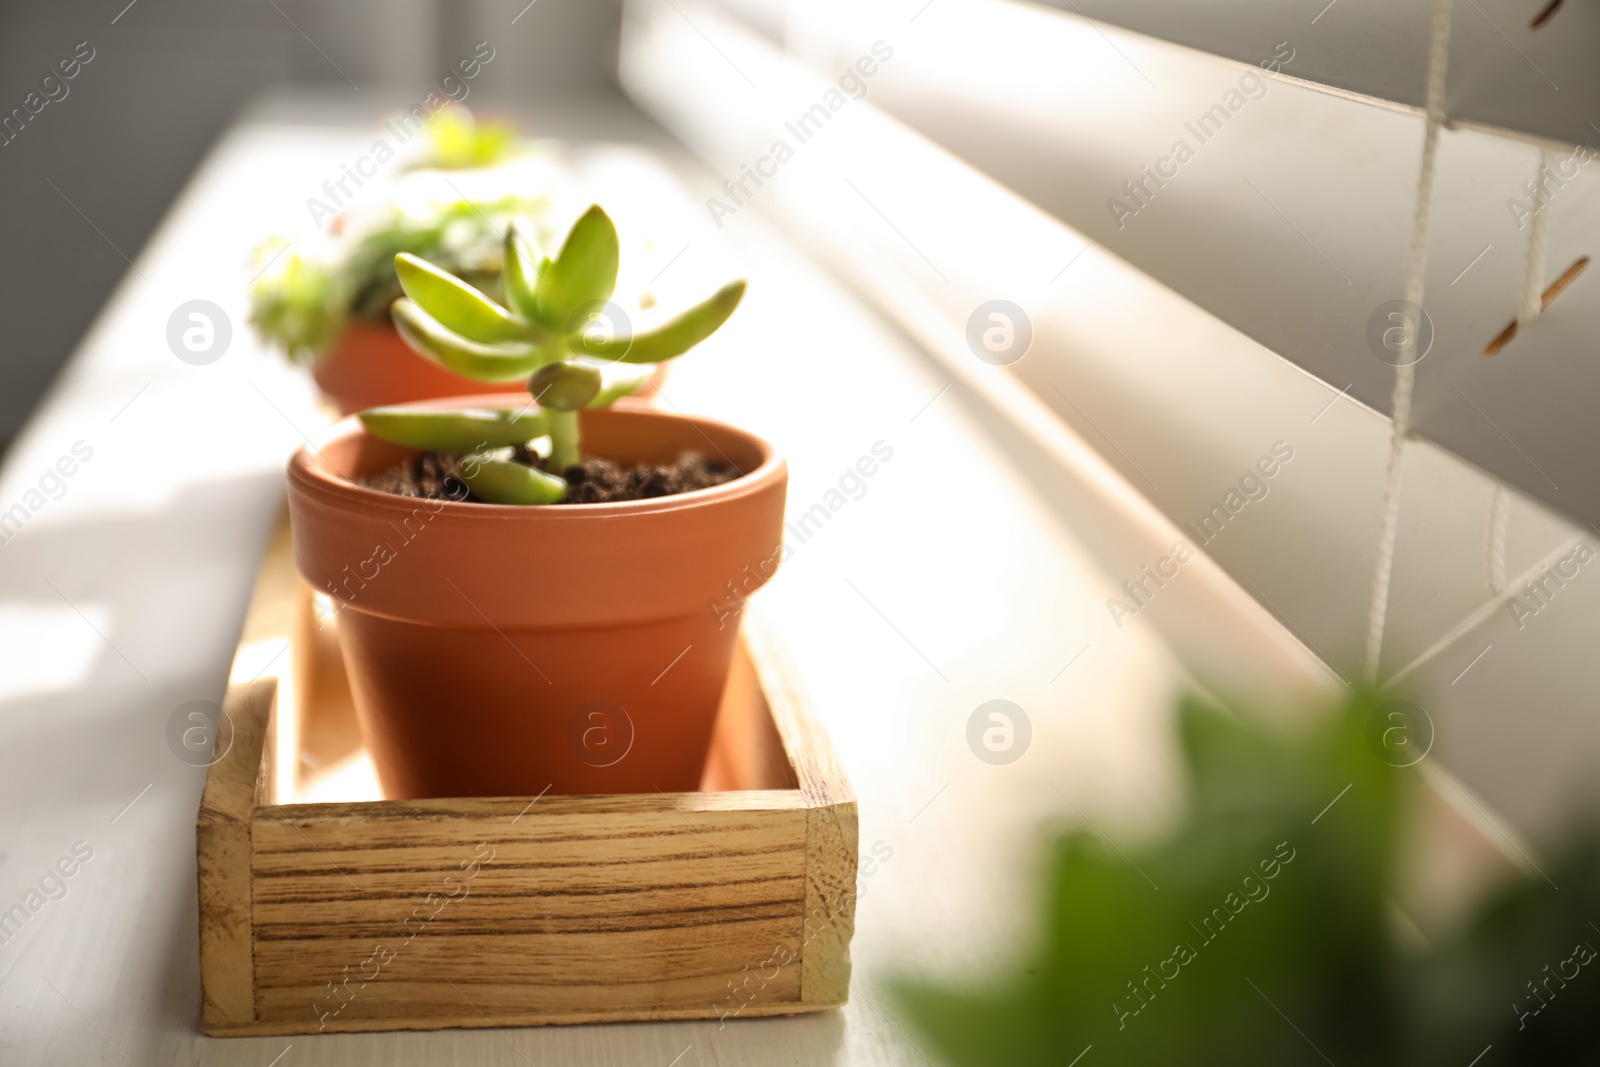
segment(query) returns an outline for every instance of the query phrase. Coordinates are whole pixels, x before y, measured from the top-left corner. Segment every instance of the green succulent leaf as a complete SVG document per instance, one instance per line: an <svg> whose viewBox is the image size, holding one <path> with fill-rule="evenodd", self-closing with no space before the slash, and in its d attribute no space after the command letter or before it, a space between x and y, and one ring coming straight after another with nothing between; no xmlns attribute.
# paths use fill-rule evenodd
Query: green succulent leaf
<svg viewBox="0 0 1600 1067"><path fill-rule="evenodd" d="M553 263L540 274L536 291L536 301L539 321L551 329L564 331L572 315L583 307L608 300L614 292L619 262L619 246L615 227L610 219L597 204L587 210L573 226Z"/></svg>
<svg viewBox="0 0 1600 1067"><path fill-rule="evenodd" d="M525 443L548 433L546 413L530 407L520 411L481 409L446 410L420 410L409 407L379 407L362 412L359 417L370 433L393 443L424 450L461 454Z"/></svg>
<svg viewBox="0 0 1600 1067"><path fill-rule="evenodd" d="M599 368L574 360L561 360L543 366L530 377L529 391L541 406L552 411L571 412L588 405L602 389L602 375Z"/></svg>
<svg viewBox="0 0 1600 1067"><path fill-rule="evenodd" d="M711 297L656 328L638 334L607 339L578 331L569 336L568 343L573 352L599 359L638 364L656 363L681 355L711 335L730 317L742 298L747 283L739 280L724 287Z"/></svg>
<svg viewBox="0 0 1600 1067"><path fill-rule="evenodd" d="M530 343L487 345L471 341L448 329L411 299L400 299L392 307L392 317L397 330L410 347L421 355L467 378L487 382L515 381L528 375L545 361L539 349Z"/></svg>
<svg viewBox="0 0 1600 1067"><path fill-rule="evenodd" d="M537 246L530 225L521 219L515 219L507 228L505 239L502 283L508 303L515 312L525 319L537 321L537 289L539 278L549 262L547 258L541 260L536 251Z"/></svg>
<svg viewBox="0 0 1600 1067"><path fill-rule="evenodd" d="M462 477L477 497L488 503L511 505L541 505L557 503L565 497L567 485L564 479L516 462L501 460L480 454L464 456L461 462Z"/></svg>
<svg viewBox="0 0 1600 1067"><path fill-rule="evenodd" d="M475 288L429 262L409 253L398 253L394 260L396 273L406 295L443 326L471 341L488 344L542 339L543 331L519 317L508 312Z"/></svg>

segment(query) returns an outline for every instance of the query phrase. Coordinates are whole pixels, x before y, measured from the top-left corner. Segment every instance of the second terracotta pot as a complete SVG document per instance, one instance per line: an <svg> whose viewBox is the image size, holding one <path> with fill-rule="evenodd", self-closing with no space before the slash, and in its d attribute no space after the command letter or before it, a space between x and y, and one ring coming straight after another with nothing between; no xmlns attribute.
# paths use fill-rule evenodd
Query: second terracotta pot
<svg viewBox="0 0 1600 1067"><path fill-rule="evenodd" d="M728 460L747 473L712 489L628 503L515 507L404 498L356 486L351 480L383 470L411 453L369 435L349 418L290 461L290 503L298 568L314 588L333 598L358 715L385 794L392 798L639 792L693 790L698 786L735 643L743 600L776 571L781 541L787 468L766 441L726 424L632 406L582 412L585 452L627 462L669 462L685 450ZM449 406L505 405L503 398L475 397Z"/></svg>
<svg viewBox="0 0 1600 1067"><path fill-rule="evenodd" d="M351 319L330 349L320 355L311 370L321 392L345 415L380 406L440 398L493 393L526 393L524 383L487 384L464 378L414 353L390 324Z"/></svg>

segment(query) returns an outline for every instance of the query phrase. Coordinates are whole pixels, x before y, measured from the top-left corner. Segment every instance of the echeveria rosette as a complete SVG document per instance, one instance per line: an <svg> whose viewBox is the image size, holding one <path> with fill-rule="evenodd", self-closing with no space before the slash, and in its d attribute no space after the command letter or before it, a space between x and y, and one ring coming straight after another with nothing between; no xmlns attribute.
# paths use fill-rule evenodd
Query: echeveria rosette
<svg viewBox="0 0 1600 1067"><path fill-rule="evenodd" d="M565 482L558 476L514 462L496 450L546 435L550 438L549 468L559 473L581 462L578 409L606 406L642 387L650 374L649 366L679 356L714 333L736 309L746 284L739 280L659 326L637 334L606 334L596 328L615 289L620 247L611 218L596 204L576 221L554 259L539 254L529 223L518 218L506 228L501 280L505 301L502 305L464 280L414 255L397 254L394 269L406 296L393 304L392 317L398 332L416 352L455 373L480 382L503 382L526 379L538 412L540 432L512 440L505 435L522 433L522 424L495 421L502 413L378 409L361 415L370 433L408 446L463 454L463 475L477 496L493 504L555 503L565 494Z"/></svg>

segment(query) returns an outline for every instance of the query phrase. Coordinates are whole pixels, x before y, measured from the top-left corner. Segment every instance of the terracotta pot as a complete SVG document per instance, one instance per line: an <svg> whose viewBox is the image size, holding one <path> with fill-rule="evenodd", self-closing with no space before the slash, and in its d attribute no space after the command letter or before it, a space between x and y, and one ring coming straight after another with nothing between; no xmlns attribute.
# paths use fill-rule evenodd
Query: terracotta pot
<svg viewBox="0 0 1600 1067"><path fill-rule="evenodd" d="M527 387L521 382L488 384L461 377L414 353L391 326L352 318L332 347L313 363L312 374L319 387L344 416L372 407L448 397L494 393L525 393Z"/></svg>
<svg viewBox="0 0 1600 1067"><path fill-rule="evenodd" d="M355 419L345 419L289 463L290 502L297 566L313 588L333 596L358 716L386 796L396 798L672 791L697 789L738 632L740 604L776 570L787 481L786 466L765 441L730 425L631 405L581 413L585 452L627 462L669 462L685 450L716 451L748 473L727 484L675 496L612 504L514 507L405 498L355 486L349 479L379 472L413 453L369 436ZM494 405L498 398L478 397L434 406Z"/></svg>

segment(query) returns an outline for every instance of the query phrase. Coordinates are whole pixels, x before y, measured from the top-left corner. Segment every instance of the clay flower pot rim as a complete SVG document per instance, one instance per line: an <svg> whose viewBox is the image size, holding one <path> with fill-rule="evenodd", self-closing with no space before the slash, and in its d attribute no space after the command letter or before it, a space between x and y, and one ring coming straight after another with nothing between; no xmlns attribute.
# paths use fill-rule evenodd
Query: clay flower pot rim
<svg viewBox="0 0 1600 1067"><path fill-rule="evenodd" d="M619 502L516 506L448 500L429 500L429 509L461 519L497 521L526 521L536 512L541 521L578 521L651 514L742 497L761 491L772 480L786 476L786 462L765 439L735 425L703 416L664 412L650 406L633 406L625 401L606 409L594 409L605 417L653 419L680 419L746 440L762 457L756 468L720 485L659 497ZM323 454L326 447L349 436L368 433L355 414L339 420L296 451L289 464L289 477L307 491L323 497L354 498L375 509L408 514L422 503L421 498L408 497L358 485L336 470ZM505 393L414 402L399 406L422 409L473 408L515 410L527 405L507 403Z"/></svg>

